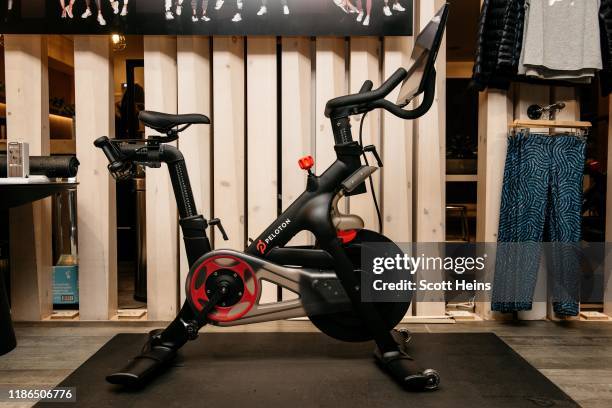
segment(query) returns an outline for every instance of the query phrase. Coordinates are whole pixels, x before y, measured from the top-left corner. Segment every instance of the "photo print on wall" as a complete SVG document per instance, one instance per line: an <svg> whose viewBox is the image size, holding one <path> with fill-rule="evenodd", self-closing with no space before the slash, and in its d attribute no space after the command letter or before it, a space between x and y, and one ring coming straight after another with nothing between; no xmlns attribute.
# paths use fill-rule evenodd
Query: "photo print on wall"
<svg viewBox="0 0 612 408"><path fill-rule="evenodd" d="M308 36L327 35L356 36L402 36L413 35L413 0L0 0L0 32L8 34L106 34L111 33L145 35L296 35Z"/></svg>

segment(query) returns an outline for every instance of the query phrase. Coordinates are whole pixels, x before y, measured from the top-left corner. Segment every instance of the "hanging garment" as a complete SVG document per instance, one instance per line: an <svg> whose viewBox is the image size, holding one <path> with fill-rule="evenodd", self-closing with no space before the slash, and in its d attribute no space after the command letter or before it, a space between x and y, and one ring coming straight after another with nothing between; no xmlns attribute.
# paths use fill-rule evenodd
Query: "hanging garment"
<svg viewBox="0 0 612 408"><path fill-rule="evenodd" d="M601 0L601 4L599 12L602 61L603 69L600 73L600 79L601 91L603 96L609 95L612 91L612 0Z"/></svg>
<svg viewBox="0 0 612 408"><path fill-rule="evenodd" d="M599 26L599 12L600 0L526 0L526 12L523 45L518 69L518 73L537 78L548 80L555 80L574 81L580 83L589 82L602 67L602 61Z"/></svg>
<svg viewBox="0 0 612 408"><path fill-rule="evenodd" d="M583 171L585 159L585 138L572 135L545 135L523 132L509 137L507 157L505 165L498 239L498 246L492 296L492 310L502 312L513 312L531 309L543 245L542 241L560 244L545 244L552 252L547 255L548 266L547 275L555 313L560 316L573 316L579 313L578 299L580 268L574 245L581 240L581 216Z"/></svg>
<svg viewBox="0 0 612 408"><path fill-rule="evenodd" d="M522 44L524 13L524 0L484 0L478 27L477 47L472 79L477 89L482 90L488 87L508 89L511 80L517 73Z"/></svg>

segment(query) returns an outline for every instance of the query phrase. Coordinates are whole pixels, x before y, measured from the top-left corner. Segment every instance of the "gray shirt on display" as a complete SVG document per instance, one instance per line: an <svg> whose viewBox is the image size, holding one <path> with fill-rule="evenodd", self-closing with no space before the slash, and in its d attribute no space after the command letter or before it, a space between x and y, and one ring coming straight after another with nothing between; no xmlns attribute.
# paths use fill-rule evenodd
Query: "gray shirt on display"
<svg viewBox="0 0 612 408"><path fill-rule="evenodd" d="M558 79L575 80L579 82L589 81L596 71L602 69L602 60L600 44L598 12L601 0L526 0L526 17L523 46L519 68L519 73L547 79Z"/></svg>

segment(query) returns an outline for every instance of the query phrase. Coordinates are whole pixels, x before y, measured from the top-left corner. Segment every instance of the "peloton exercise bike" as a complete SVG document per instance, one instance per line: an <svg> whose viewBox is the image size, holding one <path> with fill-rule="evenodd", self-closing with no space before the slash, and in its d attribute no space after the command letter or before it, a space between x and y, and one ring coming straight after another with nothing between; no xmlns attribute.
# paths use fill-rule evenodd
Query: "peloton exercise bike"
<svg viewBox="0 0 612 408"><path fill-rule="evenodd" d="M337 160L319 176L312 173L313 159L308 156L299 161L300 167L308 172L305 192L269 227L242 252L231 250L213 250L205 231L210 226L216 226L227 240L219 219L207 220L197 213L184 159L180 151L167 143L176 140L180 131L191 125L211 123L206 116L195 114L173 115L147 111L140 112L140 120L147 126L165 135L138 141L111 140L106 137L98 138L94 144L103 150L109 161L108 169L118 179L132 176L136 164L157 167L167 163L178 208L190 270L185 284L186 300L174 321L165 329L152 331L140 355L131 360L125 368L106 377L108 382L128 386L141 386L172 362L180 348L188 341L196 338L201 327L207 324L229 326L307 316L317 328L331 337L345 341L375 341L375 361L407 390L436 390L441 379L435 370L421 368L405 351L408 335L394 329L408 310L412 296L400 302L361 302L361 248L369 243L387 243L393 250L392 256L403 253L391 240L378 233L364 229L364 222L359 216L341 213L337 206L341 197L367 193L365 182L377 168L368 164L366 153L372 153L379 167L383 165L374 146L363 146L352 138L349 117L381 108L400 118L410 120L423 116L432 105L435 91L435 61L448 16L448 5L445 5L417 37L409 71L400 68L377 89L372 90L373 82L366 80L359 93L332 99L326 104L325 114L332 122ZM260 304L262 281L268 281L297 294L297 299ZM286 247L292 237L304 230L312 232L316 239L314 246ZM403 83L397 104L385 99L396 87ZM421 104L413 110L403 109L419 94L423 94Z"/></svg>

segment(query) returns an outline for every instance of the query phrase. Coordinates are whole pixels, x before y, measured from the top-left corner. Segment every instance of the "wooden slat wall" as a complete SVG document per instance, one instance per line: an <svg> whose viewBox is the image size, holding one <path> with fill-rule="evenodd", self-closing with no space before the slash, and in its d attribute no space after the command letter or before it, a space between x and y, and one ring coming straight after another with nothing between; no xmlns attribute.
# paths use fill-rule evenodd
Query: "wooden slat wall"
<svg viewBox="0 0 612 408"><path fill-rule="evenodd" d="M303 193L306 180L306 173L298 170L297 159L309 155L314 155L313 98L313 65L311 57L314 50L314 43L310 38L294 37L292 38L282 38L281 43L280 78L280 102L281 128L280 147L282 152L280 160L281 172L281 210L283 211ZM289 244L294 245L305 245L313 243L312 235L308 232L304 231L295 236ZM289 300L297 296L284 288L282 295L283 300Z"/></svg>
<svg viewBox="0 0 612 408"><path fill-rule="evenodd" d="M214 178L213 186L214 206L213 212L215 217L221 218L230 240L224 243L216 228L214 235L215 247L223 248L243 249L246 243L245 230L245 94L244 49L244 37L215 37L213 41L213 86Z"/></svg>
<svg viewBox="0 0 612 408"><path fill-rule="evenodd" d="M179 251L178 234L177 210L169 175L165 168L159 170L155 169L147 171L146 180L147 249L147 305L149 320L172 320L178 311L178 249ZM176 38L165 36L146 36L144 40L145 100L145 107L149 110L171 113L177 113L177 43ZM147 129L147 134L154 134L153 129Z"/></svg>
<svg viewBox="0 0 612 408"><path fill-rule="evenodd" d="M313 48L313 42L307 38L283 38L281 45L281 109L281 147L283 153L281 159L282 174L281 189L281 205L283 211L303 192L306 179L304 172L298 171L297 159L308 155L314 155L313 117L314 113L312 104L313 98L312 82L313 78L312 73L313 66L311 56ZM311 243L311 237L304 232L295 237L291 244L299 245Z"/></svg>
<svg viewBox="0 0 612 408"><path fill-rule="evenodd" d="M381 44L379 38L365 37L355 37L350 40L350 93L358 93L365 80L371 80L374 84L374 89L380 86L381 71L380 66ZM379 227L374 204L370 192L366 195L355 196L350 199L350 209L351 213L359 215L364 219L366 228L377 231ZM363 125L363 140L364 146L373 145L380 149L381 133L381 113L378 109L368 114ZM358 139L361 116L353 116L351 122L355 139ZM376 195L380 198L380 171L373 175L374 188ZM369 155L370 163L375 165L375 159ZM371 186L367 183L368 193Z"/></svg>
<svg viewBox="0 0 612 408"><path fill-rule="evenodd" d="M49 127L47 48L46 38L37 35L19 36L4 36L7 133L7 140L29 142L29 154L34 155L48 155L50 150ZM51 229L51 202L50 198L21 206L10 211L10 235L20 239L13 239L10 244L11 270L11 285L13 318L17 320L39 320L48 316L52 310L51 286L52 266Z"/></svg>
<svg viewBox="0 0 612 408"><path fill-rule="evenodd" d="M115 183L107 170L108 159L93 147L93 141L103 135L114 137L113 74L110 45L107 38L98 36L76 36L74 40L74 63L76 104L79 108L76 114L76 153L80 161L77 205L79 248L79 293L82 300L80 306L80 318L84 320L105 320L111 318L116 313L118 290L117 285L116 206Z"/></svg>
<svg viewBox="0 0 612 408"><path fill-rule="evenodd" d="M445 118L446 112L445 103L445 53L442 52L436 64L437 75L436 80L436 97L429 112L420 119L415 122L416 131L414 136L415 144L414 162L416 191L413 223L414 222L415 241L429 243L445 241L445 160L446 156L445 143ZM423 301L415 305L416 316L445 316L444 292L438 291L419 294ZM419 31L429 22L442 3L438 0L420 0L418 10ZM444 277L442 271L428 271L426 276L421 275L416 278L431 281L442 281ZM441 50L446 42L444 38Z"/></svg>
<svg viewBox="0 0 612 408"><path fill-rule="evenodd" d="M277 68L276 37L254 37L247 39L246 63L247 137L247 238L255 239L277 217L278 209L278 197L277 162L278 153L277 116ZM277 287L269 282L263 282L262 287L261 303L273 302L277 300Z"/></svg>
<svg viewBox="0 0 612 408"><path fill-rule="evenodd" d="M499 211L501 203L501 190L507 146L508 123L512 120L512 100L507 91L489 90L480 94L479 100L478 149L477 220L476 242L495 243L497 239L499 222ZM492 313L490 309L490 299L486 296L476 302L476 313L483 319L492 319ZM492 282L494 263L494 254L489 254L487 271L488 275L487 280Z"/></svg>
<svg viewBox="0 0 612 408"><path fill-rule="evenodd" d="M224 242L216 229L212 237L215 248L243 248L304 190L306 174L297 167L297 159L308 154L314 155L318 174L334 160L332 126L323 113L327 100L359 89L365 79L372 79L375 86L401 66L408 66L414 38L357 38L189 37L149 36L144 42L146 109L168 112L198 112L211 116L212 126L194 126L182 134L179 145L187 160L196 202L204 216L221 218L231 240ZM370 112L364 125L364 143L377 145L386 166L375 177L375 188L381 205L384 234L400 242L444 241L445 67L443 50L438 63L438 90L432 111L416 122L404 121L384 112ZM114 258L113 184L106 175L104 157L90 145L95 136L114 133L108 115L114 99L107 86L113 76L104 60L112 58L103 37L80 37L75 39L75 66L77 85L77 151L82 161L80 191L89 196L79 201L82 291L81 316L87 319L108 319L116 310ZM148 319L170 320L184 297L182 286L188 269L177 223L177 211L167 170L147 170ZM30 135L31 153L48 153L46 60L45 37L5 37L9 139ZM478 241L496 242L507 123L513 116L513 99L517 101L516 111L525 111L525 104L540 101L529 87L520 96L493 90L481 95L479 135ZM13 274L14 316L19 320L39 320L50 312L50 258L48 218L44 203L29 209L12 211L21 225L34 221L38 227L29 231L36 257L18 265L20 275ZM341 209L350 209L365 218L367 228L377 230L377 218L369 195L345 199ZM437 292L428 298L435 301L414 305L416 315L444 315L444 302ZM417 9L417 27L426 23L442 2L438 0L420 0ZM485 318L493 318L486 302L478 303L478 313ZM312 242L309 232L294 238L295 245ZM264 300L276 300L276 289L267 287ZM352 118L353 134L357 138L361 118ZM92 201L91 185L98 186L97 202ZM530 318L543 318L547 313L540 310Z"/></svg>
<svg viewBox="0 0 612 408"><path fill-rule="evenodd" d="M331 124L330 120L324 116L324 111L327 101L339 95L347 95L347 86L345 52L345 42L344 38L326 37L318 37L316 41L316 60L315 79L316 83L315 98L316 102L315 107L315 170L318 175L335 160L335 154L333 148L334 142Z"/></svg>
<svg viewBox="0 0 612 408"><path fill-rule="evenodd" d="M381 146L379 146L384 166L381 170L382 178L382 187L381 202L383 210L383 233L391 239L397 242L411 242L413 237L413 164L412 160L414 152L413 147L414 124L396 117L388 112L383 112L382 117ZM384 47L382 77L387 78L401 66L408 66L413 45L413 37L392 37L383 39ZM389 95L389 100L396 100L399 93L399 88ZM413 315L413 303L406 315Z"/></svg>
<svg viewBox="0 0 612 408"><path fill-rule="evenodd" d="M384 211L383 220L383 231L386 236L398 242L411 242L413 236L412 223L413 193L413 123L398 118L387 112L383 112L382 141L381 151L384 164L382 171L382 202ZM408 66L413 43L413 38L401 38L391 37L384 40L383 77L387 78L395 72L399 66ZM399 92L399 88L389 96L389 100L396 100Z"/></svg>
<svg viewBox="0 0 612 408"><path fill-rule="evenodd" d="M178 113L203 113L210 117L211 113L211 66L210 41L209 37L186 36L177 38L177 71L178 93ZM179 146L186 160L195 201L198 211L203 214L210 215L212 208L212 188L211 184L212 176L212 134L210 126L192 126L183 132L179 142ZM185 253L184 244L181 235L180 244L180 275L179 286L181 294L180 301L183 302L185 298L184 284L189 268Z"/></svg>
<svg viewBox="0 0 612 408"><path fill-rule="evenodd" d="M323 171L335 158L331 125L323 113L326 102L336 96L357 91L367 78L377 86L400 66L408 64L413 40L409 38L299 38L185 37L149 36L144 42L146 109L168 112L202 112L212 117L213 126L194 126L182 134L179 145L187 160L197 205L204 216L221 218L230 237L226 243L215 230L213 237L215 247L243 249L248 237L254 237L304 190L306 174L297 167L297 159L308 154L315 156L317 173ZM184 297L183 282L188 269L177 223L177 213L168 174L165 170L148 169L147 175L148 320L167 320L172 318ZM375 189L380 201L386 233L403 242L412 238L412 146L413 124L380 112L371 112L364 123L364 142L377 145L386 165L387 178L376 174ZM114 256L114 241L103 232L114 227L108 215L102 215L95 235L81 219L81 244L87 249L100 236L107 249L99 253L94 267L83 265L83 286L85 294L96 278L103 289L95 297L84 296L81 305L82 317L89 319L113 318L117 305L111 293L116 286L116 272L104 259ZM93 84L91 78L92 61L98 61L107 49L102 38L78 38L75 53L79 85L77 107L79 118L97 107L109 107L113 96L106 95L103 81ZM113 135L112 123L105 122L107 110L96 109L96 124L82 122L76 130L80 157L91 157L92 173L85 171L80 175L84 183L106 185L104 157L88 146L99 132ZM361 214L370 229L378 230L376 214L369 195L345 200L341 207ZM114 209L112 184L108 182L100 214L111 214ZM264 293L264 300L276 300L276 288L269 284ZM292 241L296 244L312 242L310 233L302 233ZM83 98L89 87L99 94L95 101ZM353 118L354 137L358 136L360 118ZM82 200L83 214L95 207L86 200ZM99 78L111 78L101 63Z"/></svg>

